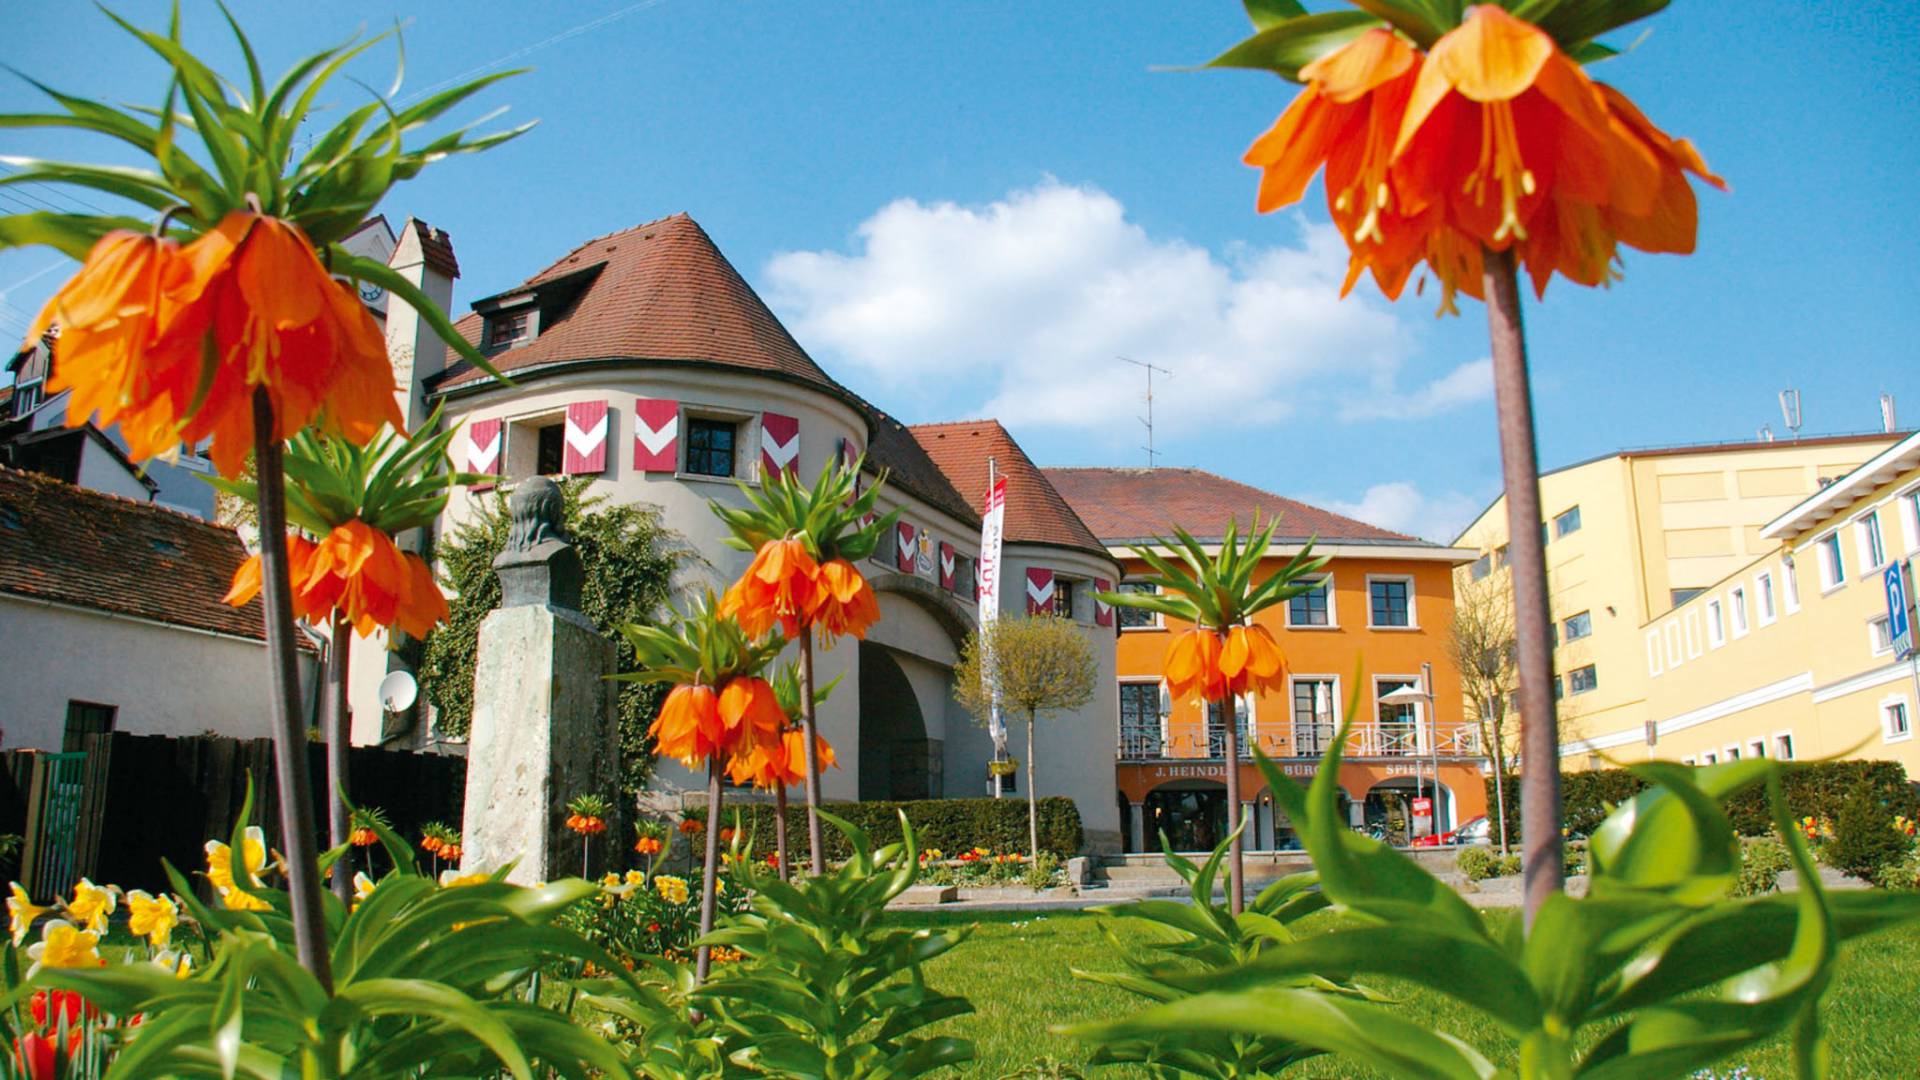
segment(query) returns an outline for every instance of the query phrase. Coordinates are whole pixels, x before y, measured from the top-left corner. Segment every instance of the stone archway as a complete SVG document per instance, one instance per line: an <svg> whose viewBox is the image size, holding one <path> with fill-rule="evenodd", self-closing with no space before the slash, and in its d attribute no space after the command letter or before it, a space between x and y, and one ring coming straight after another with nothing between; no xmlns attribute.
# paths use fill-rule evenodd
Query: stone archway
<svg viewBox="0 0 1920 1080"><path fill-rule="evenodd" d="M860 715L858 749L859 798L863 800L904 800L936 797L942 789L943 763L940 741L929 739L919 700L904 670L887 647L863 641L858 645Z"/></svg>

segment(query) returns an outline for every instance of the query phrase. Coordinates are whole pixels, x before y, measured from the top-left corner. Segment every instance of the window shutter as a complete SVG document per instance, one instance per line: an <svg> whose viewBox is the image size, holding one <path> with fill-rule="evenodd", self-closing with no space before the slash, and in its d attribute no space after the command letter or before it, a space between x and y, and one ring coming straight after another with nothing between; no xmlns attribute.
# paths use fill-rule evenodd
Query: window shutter
<svg viewBox="0 0 1920 1080"><path fill-rule="evenodd" d="M468 471L481 474L496 476L501 475L503 440L503 421L499 419L473 421L468 425L466 461Z"/></svg>
<svg viewBox="0 0 1920 1080"><path fill-rule="evenodd" d="M797 418L768 412L761 414L761 473L763 478L769 478L783 471L798 474L799 429Z"/></svg>
<svg viewBox="0 0 1920 1080"><path fill-rule="evenodd" d="M955 591L955 576L957 557L956 549L950 543L942 542L938 544L938 566L939 584L942 589L949 591Z"/></svg>
<svg viewBox="0 0 1920 1080"><path fill-rule="evenodd" d="M1098 594L1112 591L1112 581L1096 578L1091 581L1096 594L1094 602L1095 624L1100 627L1113 627L1115 619L1113 605L1100 598Z"/></svg>
<svg viewBox="0 0 1920 1080"><path fill-rule="evenodd" d="M1055 592L1054 570L1039 568L1028 568L1026 576L1027 615L1051 613Z"/></svg>
<svg viewBox="0 0 1920 1080"><path fill-rule="evenodd" d="M903 520L896 524L897 541L896 546L896 566L901 572L912 574L916 566L915 527Z"/></svg>
<svg viewBox="0 0 1920 1080"><path fill-rule="evenodd" d="M606 468L606 449L610 426L609 404L603 400L571 403L567 408L564 432L564 445L563 473L570 475L602 473Z"/></svg>
<svg viewBox="0 0 1920 1080"><path fill-rule="evenodd" d="M679 402L667 399L635 399L633 467L642 472L675 472L678 466L678 436Z"/></svg>

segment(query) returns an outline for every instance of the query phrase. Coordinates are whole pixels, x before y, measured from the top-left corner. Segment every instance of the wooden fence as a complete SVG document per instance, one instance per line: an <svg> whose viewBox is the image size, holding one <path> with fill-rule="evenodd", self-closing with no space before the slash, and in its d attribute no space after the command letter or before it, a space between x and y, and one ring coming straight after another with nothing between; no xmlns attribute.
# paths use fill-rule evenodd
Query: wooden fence
<svg viewBox="0 0 1920 1080"><path fill-rule="evenodd" d="M247 823L262 826L270 847L283 848L271 739L240 740L211 736L177 738L113 732L83 736L80 747L86 758L79 764L78 814L61 811L58 755L16 750L0 755L0 831L18 831L26 838L19 862L22 883L37 900L66 892L78 877L151 890L170 888L160 862L162 858L189 875L204 869L204 841L229 838L252 778L253 802ZM351 799L358 805L380 808L403 837L416 838L420 824L437 819L459 828L464 796L465 758L355 746L350 755ZM309 761L321 846L325 848L325 746L309 743Z"/></svg>

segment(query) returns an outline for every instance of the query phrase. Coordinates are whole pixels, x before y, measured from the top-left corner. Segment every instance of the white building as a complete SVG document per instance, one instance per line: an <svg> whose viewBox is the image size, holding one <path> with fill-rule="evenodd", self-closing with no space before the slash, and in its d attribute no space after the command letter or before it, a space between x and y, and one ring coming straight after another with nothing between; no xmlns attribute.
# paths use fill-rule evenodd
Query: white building
<svg viewBox="0 0 1920 1080"><path fill-rule="evenodd" d="M476 300L458 328L516 382L506 387L454 357L407 305L391 299L385 325L410 425L444 403L444 423L465 425L455 444L456 463L507 486L534 474L592 476L596 491L615 499L652 504L706 562L679 585L723 588L743 570L749 557L722 545L724 528L707 503L741 504L737 487L789 465L812 478L837 454L866 454L869 469L888 473L881 509L901 508L900 526L863 568L878 593L882 619L865 642L846 640L819 654L820 681L845 676L821 715L822 732L836 747L841 765L822 779L828 799L956 797L986 794L987 734L952 700L951 675L962 640L978 619L973 575L989 461L1010 481L1002 610L1015 615L1043 604L1072 615L1095 642L1101 692L1083 711L1048 724L1040 737L1041 791L1077 799L1090 848L1118 849L1119 833L1112 765L1117 737L1112 610L1097 610L1090 593L1119 578L1118 565L997 422L905 427L839 384L807 355L695 222L681 214L587 241L514 287ZM457 267L446 235L409 221L388 260L448 306ZM399 659L378 638L357 645L352 667L355 738L364 743L382 738L376 684ZM473 495L458 492L437 527L445 531L471 512ZM695 787L696 779L668 763L660 782Z"/></svg>

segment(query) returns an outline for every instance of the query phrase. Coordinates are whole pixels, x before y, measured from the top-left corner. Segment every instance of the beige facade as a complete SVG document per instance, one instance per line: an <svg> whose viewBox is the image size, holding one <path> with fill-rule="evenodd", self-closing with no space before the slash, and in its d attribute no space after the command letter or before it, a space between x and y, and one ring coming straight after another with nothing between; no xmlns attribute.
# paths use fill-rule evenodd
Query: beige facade
<svg viewBox="0 0 1920 1080"><path fill-rule="evenodd" d="M1626 451L1544 474L1540 477L1563 750L1569 768L1600 759L1594 749L1640 738L1649 719L1650 680L1642 627L1725 579L1776 545L1761 532L1783 512L1894 443L1896 435L1878 434ZM1459 571L1461 585L1497 581L1506 572L1507 516L1504 496L1463 531L1455 546L1475 548L1482 558Z"/></svg>
<svg viewBox="0 0 1920 1080"><path fill-rule="evenodd" d="M1610 732L1568 749L1623 761L1657 758L1703 764L1751 756L1806 758L1840 756L1900 760L1910 772L1920 771L1920 748L1911 740L1920 693L1916 661L1894 651L1884 579L1888 566L1920 555L1920 435L1902 441L1789 508L1758 529L1768 550L1717 580L1699 595L1640 627L1649 724L1642 732Z"/></svg>

